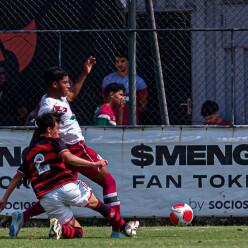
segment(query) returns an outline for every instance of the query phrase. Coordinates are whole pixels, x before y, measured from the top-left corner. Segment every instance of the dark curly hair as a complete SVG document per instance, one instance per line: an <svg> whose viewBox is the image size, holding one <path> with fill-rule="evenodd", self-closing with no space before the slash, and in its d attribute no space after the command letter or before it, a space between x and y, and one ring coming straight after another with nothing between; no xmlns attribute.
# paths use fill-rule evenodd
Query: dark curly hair
<svg viewBox="0 0 248 248"><path fill-rule="evenodd" d="M45 72L44 77L44 81L49 88L54 81L62 80L64 78L62 77L68 76L68 73L60 67L51 67Z"/></svg>
<svg viewBox="0 0 248 248"><path fill-rule="evenodd" d="M204 102L201 108L201 114L203 117L208 116L214 114L219 111L219 107L217 103L215 101L207 100L208 101Z"/></svg>

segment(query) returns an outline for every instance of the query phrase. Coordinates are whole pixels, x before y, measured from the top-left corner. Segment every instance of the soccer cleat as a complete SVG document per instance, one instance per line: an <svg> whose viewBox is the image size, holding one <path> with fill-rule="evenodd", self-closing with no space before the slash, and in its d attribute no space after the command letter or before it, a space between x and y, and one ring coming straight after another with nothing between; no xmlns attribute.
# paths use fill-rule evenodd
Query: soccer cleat
<svg viewBox="0 0 248 248"><path fill-rule="evenodd" d="M125 230L122 232L118 232L112 231L111 236L109 237L114 238L139 238L136 236L131 236L133 235L130 236L126 234L126 229L125 227ZM128 231L133 232L131 230ZM130 227L127 228L128 230Z"/></svg>
<svg viewBox="0 0 248 248"><path fill-rule="evenodd" d="M137 230L139 226L139 221L131 221L127 223L131 226L132 230L132 235L136 235Z"/></svg>
<svg viewBox="0 0 248 248"><path fill-rule="evenodd" d="M16 238L20 230L24 223L23 216L22 212L19 212L17 211L12 213L12 220L11 224L9 228L9 234L11 238Z"/></svg>
<svg viewBox="0 0 248 248"><path fill-rule="evenodd" d="M128 236L122 232L113 232L115 231L112 232L110 237L113 238L128 238Z"/></svg>
<svg viewBox="0 0 248 248"><path fill-rule="evenodd" d="M62 232L62 228L57 219L55 218L54 218L50 220L50 225L49 238L55 239L59 240L57 239L60 239Z"/></svg>
<svg viewBox="0 0 248 248"><path fill-rule="evenodd" d="M123 230L123 233L130 237L133 236L133 232L132 228L128 223Z"/></svg>

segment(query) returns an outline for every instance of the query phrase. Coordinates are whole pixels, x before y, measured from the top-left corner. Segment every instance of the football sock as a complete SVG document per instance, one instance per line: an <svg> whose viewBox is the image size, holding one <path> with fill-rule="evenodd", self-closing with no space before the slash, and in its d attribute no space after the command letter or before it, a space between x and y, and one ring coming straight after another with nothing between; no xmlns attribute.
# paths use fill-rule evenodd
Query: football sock
<svg viewBox="0 0 248 248"><path fill-rule="evenodd" d="M120 205L120 203L119 199L117 195L116 184L116 182L112 175L109 172L100 183L99 181L99 185L103 188L103 193L104 203L112 206L115 205ZM120 212L119 213L120 215Z"/></svg>
<svg viewBox="0 0 248 248"><path fill-rule="evenodd" d="M26 210L23 213L23 217L24 223L30 219L31 217L39 215L43 213L45 213L45 211L43 207L41 206L40 201L38 201Z"/></svg>
<svg viewBox="0 0 248 248"><path fill-rule="evenodd" d="M102 180L102 177L100 181L96 175L97 174L93 174L92 171L85 167L80 167L76 170L80 172L80 173L88 178L102 187L103 191L103 195L104 203L114 208L116 212L120 215L120 202L118 198L116 186L116 181L113 176L109 172ZM118 232L120 231L119 226L114 224L112 226L112 230ZM77 153L77 156L80 156L80 153ZM76 154L74 151L73 154Z"/></svg>
<svg viewBox="0 0 248 248"><path fill-rule="evenodd" d="M98 212L104 216L105 218L106 219L110 221L112 225L113 224L116 225L118 228L119 229L123 230L125 228L127 224L124 219L120 216L120 214L116 212L114 208L112 208L107 205L103 203L98 199L98 204L96 208L94 210Z"/></svg>
<svg viewBox="0 0 248 248"><path fill-rule="evenodd" d="M103 181L99 183L102 187L103 189L103 193L104 203L110 206L115 209L116 213L118 213L120 216L120 203L116 190L116 182L111 173L108 173L105 177ZM119 232L119 226L114 224L112 226L113 231L115 231Z"/></svg>
<svg viewBox="0 0 248 248"><path fill-rule="evenodd" d="M64 225L62 225L62 236L65 238L82 238L83 236L83 229L80 227L75 227Z"/></svg>

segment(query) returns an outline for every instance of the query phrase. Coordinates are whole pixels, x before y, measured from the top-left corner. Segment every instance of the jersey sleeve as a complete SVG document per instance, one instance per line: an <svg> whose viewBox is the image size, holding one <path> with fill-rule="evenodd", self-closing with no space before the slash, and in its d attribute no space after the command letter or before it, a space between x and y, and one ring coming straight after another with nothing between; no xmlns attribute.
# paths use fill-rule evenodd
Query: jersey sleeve
<svg viewBox="0 0 248 248"><path fill-rule="evenodd" d="M138 91L142 90L146 88L147 88L147 86L144 80L139 76L136 77L137 91Z"/></svg>
<svg viewBox="0 0 248 248"><path fill-rule="evenodd" d="M104 91L105 86L106 88L107 81L106 80L107 76L105 76L102 83L102 88Z"/></svg>
<svg viewBox="0 0 248 248"><path fill-rule="evenodd" d="M26 160L26 158L17 170L17 173L21 174L23 177L28 177L29 171L29 166Z"/></svg>
<svg viewBox="0 0 248 248"><path fill-rule="evenodd" d="M97 118L96 123L97 126L115 126L113 125L112 125L110 121L106 118L100 117L101 118Z"/></svg>
<svg viewBox="0 0 248 248"><path fill-rule="evenodd" d="M46 103L45 103L41 105L38 113L38 116L41 116L42 114L47 113L54 112L54 107L53 106Z"/></svg>
<svg viewBox="0 0 248 248"><path fill-rule="evenodd" d="M53 145L57 154L60 155L64 153L64 152L68 152L69 150L66 146L64 142L59 138L58 139L54 139L54 141Z"/></svg>
<svg viewBox="0 0 248 248"><path fill-rule="evenodd" d="M103 80L102 85L102 89L104 90L107 85L111 83L116 82L116 80L115 73L111 73L107 75L106 75Z"/></svg>
<svg viewBox="0 0 248 248"><path fill-rule="evenodd" d="M103 104L96 113L95 120L95 125L100 126L114 126L116 125L112 124L111 119L111 114L110 110L106 107L108 105L104 104Z"/></svg>

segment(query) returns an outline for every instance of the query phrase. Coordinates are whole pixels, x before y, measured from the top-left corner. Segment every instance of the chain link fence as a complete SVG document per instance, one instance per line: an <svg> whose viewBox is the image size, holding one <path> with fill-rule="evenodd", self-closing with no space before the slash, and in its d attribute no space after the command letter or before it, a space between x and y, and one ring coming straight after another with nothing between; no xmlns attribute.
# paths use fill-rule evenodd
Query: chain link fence
<svg viewBox="0 0 248 248"><path fill-rule="evenodd" d="M140 125L157 125L166 124L162 121L160 89L156 80L157 73L156 66L161 62L162 76L162 83L165 93L165 102L170 125L189 125L203 124L204 120L200 113L202 102L210 99L219 103L221 116L238 125L248 124L247 92L248 58L248 20L246 16L248 8L248 0L154 0L149 2L153 4L160 61L155 60L152 50L153 42L150 36L156 31L150 29L151 25L147 13L148 0L136 0L136 66L137 74L143 78L147 85L148 93L148 105L146 111L140 115ZM46 87L43 81L43 73L49 66L59 65L69 72L71 79L75 82L82 71L85 60L92 55L97 58L97 63L92 72L88 77L77 99L72 105L73 109L77 116L80 125L92 125L95 108L102 103L102 81L106 75L116 70L114 52L117 46L128 44L128 36L130 31L128 25L128 1L124 0L34 0L1 0L0 6L0 126L11 126L24 125L28 115L37 105L42 95L46 93ZM30 30L27 32L20 32L16 30Z"/></svg>

